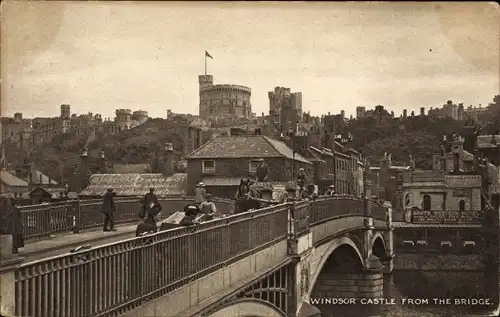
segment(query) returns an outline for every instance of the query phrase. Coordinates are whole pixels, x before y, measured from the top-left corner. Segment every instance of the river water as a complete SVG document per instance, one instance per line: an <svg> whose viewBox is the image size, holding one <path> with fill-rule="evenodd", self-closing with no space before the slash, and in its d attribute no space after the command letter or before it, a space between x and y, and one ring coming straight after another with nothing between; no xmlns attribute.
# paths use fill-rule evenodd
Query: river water
<svg viewBox="0 0 500 317"><path fill-rule="evenodd" d="M489 309L482 305L468 306L462 302L455 303L455 299L486 299L485 282L484 274L480 272L446 272L436 271L432 272L412 271L394 271L391 276L386 277L384 281L384 298L394 303L381 305L372 310L359 307L353 313L353 309L340 310L338 305L316 305L322 312L322 317L357 317L370 316L393 317L437 317L472 316L489 316ZM418 305L407 304L410 299L422 302ZM440 303L434 304L434 298L441 299Z"/></svg>

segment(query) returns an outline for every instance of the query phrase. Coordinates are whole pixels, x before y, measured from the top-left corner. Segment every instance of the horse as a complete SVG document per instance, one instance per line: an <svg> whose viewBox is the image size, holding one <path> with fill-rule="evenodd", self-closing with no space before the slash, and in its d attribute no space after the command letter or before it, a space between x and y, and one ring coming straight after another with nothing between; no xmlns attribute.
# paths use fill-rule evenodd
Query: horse
<svg viewBox="0 0 500 317"><path fill-rule="evenodd" d="M250 179L241 179L236 193L235 210L235 214L242 213L246 212L251 209L256 209L260 208L260 204L258 200L252 199L249 194L250 190Z"/></svg>

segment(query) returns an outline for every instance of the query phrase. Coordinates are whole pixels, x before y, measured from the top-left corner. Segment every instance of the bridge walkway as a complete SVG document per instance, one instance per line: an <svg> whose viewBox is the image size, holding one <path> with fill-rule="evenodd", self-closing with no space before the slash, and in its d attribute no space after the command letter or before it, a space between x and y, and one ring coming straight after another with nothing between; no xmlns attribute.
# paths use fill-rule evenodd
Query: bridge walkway
<svg viewBox="0 0 500 317"><path fill-rule="evenodd" d="M117 231L107 232L103 232L102 229L88 230L80 233L62 232L53 235L48 239L36 241L26 241L24 247L18 250L18 255L22 257L26 263L68 253L72 249L79 246L88 245L96 247L123 240L135 237L135 231L138 224L127 224L125 225L117 225Z"/></svg>

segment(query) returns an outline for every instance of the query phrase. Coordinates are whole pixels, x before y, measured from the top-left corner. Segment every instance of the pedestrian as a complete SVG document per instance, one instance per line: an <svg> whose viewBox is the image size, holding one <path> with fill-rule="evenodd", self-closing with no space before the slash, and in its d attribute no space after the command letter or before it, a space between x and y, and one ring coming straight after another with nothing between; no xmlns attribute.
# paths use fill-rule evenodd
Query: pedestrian
<svg viewBox="0 0 500 317"><path fill-rule="evenodd" d="M150 206L151 203L157 203L158 201L158 199L154 192L155 190L154 188L150 188L148 193L144 196L145 205L148 206Z"/></svg>
<svg viewBox="0 0 500 317"><path fill-rule="evenodd" d="M158 231L157 222L157 218L160 213L162 209L161 205L158 203L152 203L148 209L147 212L147 216L145 220L141 223L138 226L136 230L136 237L143 235L145 233L155 233Z"/></svg>
<svg viewBox="0 0 500 317"><path fill-rule="evenodd" d="M179 225L184 226L190 226L198 223L196 220L199 210L197 205L188 204L184 209L185 216L184 217L179 223Z"/></svg>
<svg viewBox="0 0 500 317"><path fill-rule="evenodd" d="M306 175L304 169L305 168L300 168L297 177L297 182L300 187L304 187L306 182Z"/></svg>
<svg viewBox="0 0 500 317"><path fill-rule="evenodd" d="M114 213L116 209L114 198L116 197L116 194L112 188L108 188L106 193L104 194L103 198L103 202L102 206L101 211L104 215L104 221L103 230L104 232L111 231L116 231L116 228L114 226Z"/></svg>
<svg viewBox="0 0 500 317"><path fill-rule="evenodd" d="M260 165L257 167L256 172L256 178L258 182L266 182L268 179L268 173L269 171L268 166L265 162L263 158L261 158L259 159Z"/></svg>
<svg viewBox="0 0 500 317"><path fill-rule="evenodd" d="M198 206L199 207L201 203L205 200L206 190L205 190L203 182L199 182L196 187L195 192L195 202Z"/></svg>
<svg viewBox="0 0 500 317"><path fill-rule="evenodd" d="M216 207L213 201L212 200L212 195L208 192L205 196L205 201L203 201L200 205L200 212L206 215L206 220L212 220L214 215L216 212Z"/></svg>

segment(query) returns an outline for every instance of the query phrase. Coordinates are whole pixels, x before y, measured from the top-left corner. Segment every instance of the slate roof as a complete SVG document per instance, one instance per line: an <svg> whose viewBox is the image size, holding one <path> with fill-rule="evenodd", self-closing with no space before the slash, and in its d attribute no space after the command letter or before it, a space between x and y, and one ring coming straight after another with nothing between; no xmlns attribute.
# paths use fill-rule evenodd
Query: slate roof
<svg viewBox="0 0 500 317"><path fill-rule="evenodd" d="M28 187L28 183L26 181L22 179L17 177L11 173L5 170L0 170L0 181L6 185L6 186L17 187Z"/></svg>
<svg viewBox="0 0 500 317"><path fill-rule="evenodd" d="M187 181L187 174L183 173L178 173L168 177L161 174L94 174L90 176L89 185L79 193L83 196L101 196L106 192L107 188L113 188L118 196L142 196L149 192L149 188L155 188L155 194L160 197L186 195Z"/></svg>
<svg viewBox="0 0 500 317"><path fill-rule="evenodd" d="M50 179L50 184L53 185L57 185L58 183L51 179L47 176L41 172L37 170L35 170L35 175L33 175L33 182L34 184L44 185L48 185ZM41 184L40 183L40 176L42 181ZM27 179L24 180L28 181Z"/></svg>
<svg viewBox="0 0 500 317"><path fill-rule="evenodd" d="M148 173L152 170L151 169L149 164L114 164L112 168L112 172L115 174L129 174L134 173L143 174Z"/></svg>
<svg viewBox="0 0 500 317"><path fill-rule="evenodd" d="M500 143L500 135L495 135L495 139L497 143L497 145L495 145L491 143L492 137L491 135L481 135L477 137L477 147L480 148L492 148L497 147Z"/></svg>
<svg viewBox="0 0 500 317"><path fill-rule="evenodd" d="M285 157L291 159L293 158L293 151L284 143L264 136L246 135L240 135L236 136L219 136L209 141L188 155L188 159L219 158L270 158ZM312 163L299 154L295 152L295 160L304 163L310 164Z"/></svg>

